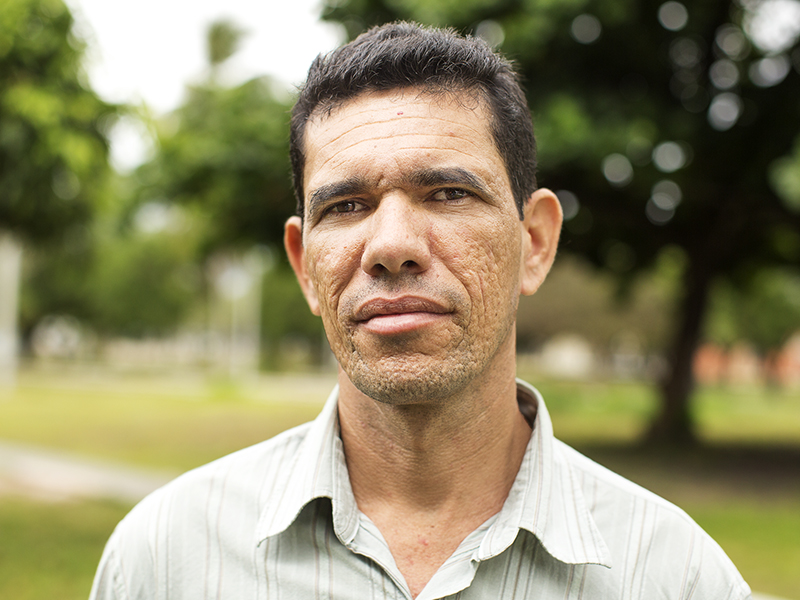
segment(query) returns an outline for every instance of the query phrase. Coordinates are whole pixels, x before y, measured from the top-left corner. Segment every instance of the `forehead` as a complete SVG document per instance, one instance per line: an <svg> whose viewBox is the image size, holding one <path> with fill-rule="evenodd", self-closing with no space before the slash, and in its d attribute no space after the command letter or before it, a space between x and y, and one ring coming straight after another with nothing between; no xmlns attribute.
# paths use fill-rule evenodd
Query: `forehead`
<svg viewBox="0 0 800 600"><path fill-rule="evenodd" d="M414 88L364 93L328 111L317 111L308 122L305 133L305 155L304 188L307 196L314 187L345 171L358 170L360 176L388 177L396 169L432 166L468 166L484 173L489 179L505 174L505 166L495 146L490 127L490 112L474 92L430 93Z"/></svg>

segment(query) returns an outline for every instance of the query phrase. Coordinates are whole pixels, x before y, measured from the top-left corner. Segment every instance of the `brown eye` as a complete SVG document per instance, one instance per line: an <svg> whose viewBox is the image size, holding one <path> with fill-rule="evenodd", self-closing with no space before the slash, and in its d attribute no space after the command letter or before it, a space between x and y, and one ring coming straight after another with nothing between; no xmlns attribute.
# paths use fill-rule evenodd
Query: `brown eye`
<svg viewBox="0 0 800 600"><path fill-rule="evenodd" d="M346 213L353 212L357 209L355 201L345 201L335 204L331 209L332 212L341 213Z"/></svg>
<svg viewBox="0 0 800 600"><path fill-rule="evenodd" d="M454 201L463 199L469 196L468 192L462 189L456 188L446 188L436 192L433 197L435 200L444 201Z"/></svg>

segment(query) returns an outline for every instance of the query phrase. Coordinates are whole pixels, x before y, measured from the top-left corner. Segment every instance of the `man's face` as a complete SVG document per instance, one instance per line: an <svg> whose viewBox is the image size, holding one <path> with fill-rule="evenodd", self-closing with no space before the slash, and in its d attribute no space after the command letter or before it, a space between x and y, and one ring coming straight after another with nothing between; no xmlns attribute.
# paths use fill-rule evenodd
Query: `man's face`
<svg viewBox="0 0 800 600"><path fill-rule="evenodd" d="M312 311L321 315L332 350L351 382L366 395L388 403L410 403L445 398L462 390L502 354L503 360L513 360L515 319L526 245L526 227L518 217L504 163L490 135L488 112L472 97L432 96L410 89L360 95L327 114L318 114L309 121L305 134L305 212L302 228L302 247L286 243ZM300 220L287 223L287 241L292 225L299 230Z"/></svg>

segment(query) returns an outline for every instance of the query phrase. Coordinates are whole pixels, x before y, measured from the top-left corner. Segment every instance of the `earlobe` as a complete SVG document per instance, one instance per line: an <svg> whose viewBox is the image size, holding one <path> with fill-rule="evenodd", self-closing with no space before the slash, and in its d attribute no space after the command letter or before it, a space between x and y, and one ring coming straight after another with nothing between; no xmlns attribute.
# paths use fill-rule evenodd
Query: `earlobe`
<svg viewBox="0 0 800 600"><path fill-rule="evenodd" d="M302 291L313 314L320 316L319 304L316 292L311 282L305 262L305 251L303 246L302 233L302 220L297 216L293 216L288 219L285 225L284 236L284 244L289 261L294 271Z"/></svg>
<svg viewBox="0 0 800 600"><path fill-rule="evenodd" d="M526 295L534 294L544 280L552 265L555 258L563 218L560 204L555 194L546 188L541 188L531 195L525 207L524 217L521 223L522 231L522 255L520 279L520 293Z"/></svg>

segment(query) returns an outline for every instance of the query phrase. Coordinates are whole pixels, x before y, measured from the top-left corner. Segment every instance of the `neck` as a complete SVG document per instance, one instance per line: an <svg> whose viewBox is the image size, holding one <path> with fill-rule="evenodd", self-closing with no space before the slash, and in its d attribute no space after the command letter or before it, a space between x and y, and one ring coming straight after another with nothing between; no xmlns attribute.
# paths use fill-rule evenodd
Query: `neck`
<svg viewBox="0 0 800 600"><path fill-rule="evenodd" d="M342 392L339 410L343 442L353 489L362 511L374 499L385 501L387 491L392 491L392 501L422 508L435 506L458 497L460 491L475 493L475 481L485 482L488 489L500 490L497 479L508 480L509 486L515 477L530 435L530 428L518 408L516 400L516 387L513 380L503 390L476 401L474 391L468 394L469 398L451 398L432 406L428 405L397 406L378 403L368 398L347 401L343 399L350 384L347 380L340 385Z"/></svg>
<svg viewBox="0 0 800 600"><path fill-rule="evenodd" d="M468 534L501 509L519 469L531 432L517 405L513 353L510 358L503 357L487 369L488 374L453 397L427 404L395 405L377 402L358 391L344 373L340 373L340 393L339 412L342 438L352 487L359 509L377 525L386 539L399 567L415 595Z"/></svg>

